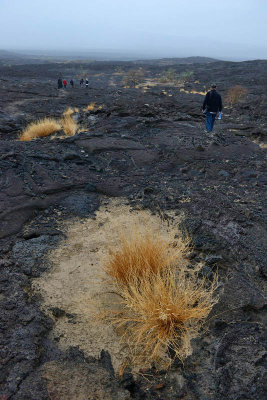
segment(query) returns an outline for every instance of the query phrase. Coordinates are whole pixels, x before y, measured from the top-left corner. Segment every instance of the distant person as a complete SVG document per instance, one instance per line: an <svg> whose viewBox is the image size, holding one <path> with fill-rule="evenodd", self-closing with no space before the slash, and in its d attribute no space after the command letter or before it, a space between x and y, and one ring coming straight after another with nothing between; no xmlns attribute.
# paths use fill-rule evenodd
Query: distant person
<svg viewBox="0 0 267 400"><path fill-rule="evenodd" d="M218 112L221 113L222 111L222 100L220 95L216 90L216 84L212 84L210 88L210 91L208 91L205 97L202 108L202 112L206 114L206 132L212 132L216 116Z"/></svg>
<svg viewBox="0 0 267 400"><path fill-rule="evenodd" d="M67 86L67 81L65 79L62 81L63 83L64 88L68 87Z"/></svg>
<svg viewBox="0 0 267 400"><path fill-rule="evenodd" d="M86 88L88 88L89 83L88 78L87 78L85 82Z"/></svg>
<svg viewBox="0 0 267 400"><path fill-rule="evenodd" d="M58 89L60 89L64 86L62 84L62 80L60 77L58 80Z"/></svg>
<svg viewBox="0 0 267 400"><path fill-rule="evenodd" d="M71 78L70 83L71 87L72 85L72 89L74 86L74 82Z"/></svg>
<svg viewBox="0 0 267 400"><path fill-rule="evenodd" d="M80 86L83 86L84 82L84 81L83 77L80 81Z"/></svg>

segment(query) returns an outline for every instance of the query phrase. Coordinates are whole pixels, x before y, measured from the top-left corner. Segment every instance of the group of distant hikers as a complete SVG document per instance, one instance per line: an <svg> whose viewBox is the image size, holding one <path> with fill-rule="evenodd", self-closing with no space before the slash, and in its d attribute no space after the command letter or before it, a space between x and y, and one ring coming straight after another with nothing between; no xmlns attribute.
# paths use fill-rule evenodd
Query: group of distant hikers
<svg viewBox="0 0 267 400"><path fill-rule="evenodd" d="M67 88L67 85L68 83L66 79L58 78L58 89ZM89 84L88 78L84 81L83 77L80 81L80 86L83 86L85 82L85 87L88 88ZM73 88L74 86L74 82L72 78L69 82L71 87Z"/></svg>
<svg viewBox="0 0 267 400"><path fill-rule="evenodd" d="M84 81L83 77L81 80L80 78L80 86L83 86L85 82L85 87L88 88L89 83L88 78L84 79L86 80Z"/></svg>
<svg viewBox="0 0 267 400"><path fill-rule="evenodd" d="M205 96L202 107L202 113L206 115L206 133L212 132L216 117L219 111L218 119L221 119L222 115L222 101L221 96L216 90L216 84L212 84L209 90ZM58 78L58 89L65 88L67 87L67 83L66 79ZM86 88L88 88L89 82L87 77L85 80L82 77L80 80L80 87L84 87L84 83ZM74 86L74 82L72 78L69 83L73 89Z"/></svg>
<svg viewBox="0 0 267 400"><path fill-rule="evenodd" d="M59 78L58 81L58 89L65 88L67 87L67 80L65 79ZM71 87L74 87L74 81L71 79L69 83L70 83Z"/></svg>

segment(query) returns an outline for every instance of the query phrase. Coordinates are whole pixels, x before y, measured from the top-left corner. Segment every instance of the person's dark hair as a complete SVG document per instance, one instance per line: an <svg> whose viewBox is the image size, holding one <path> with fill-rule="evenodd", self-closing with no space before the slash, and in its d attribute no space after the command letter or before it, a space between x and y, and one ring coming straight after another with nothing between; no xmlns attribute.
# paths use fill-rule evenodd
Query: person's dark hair
<svg viewBox="0 0 267 400"><path fill-rule="evenodd" d="M217 85L216 87L216 84L211 84L211 87L212 89L216 89Z"/></svg>

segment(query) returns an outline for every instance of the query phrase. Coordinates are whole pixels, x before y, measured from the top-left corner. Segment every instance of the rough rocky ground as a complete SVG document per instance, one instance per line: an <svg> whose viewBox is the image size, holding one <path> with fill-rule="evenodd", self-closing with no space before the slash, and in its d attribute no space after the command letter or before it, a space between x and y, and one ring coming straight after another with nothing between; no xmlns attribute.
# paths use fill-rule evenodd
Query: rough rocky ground
<svg viewBox="0 0 267 400"><path fill-rule="evenodd" d="M264 295L266 275L265 186L267 181L265 166L266 140L266 61L254 61L241 63L219 62L208 64L176 65L178 73L189 69L194 71L194 81L185 85L184 91L172 85L158 85L155 80L166 67L153 64L145 66L146 87L124 88L115 63L20 65L1 68L0 95L0 211L1 353L0 398L7 399L162 399L241 400L264 399L264 364L265 360L264 321L266 305ZM206 274L217 268L220 276L220 301L214 309L209 330L193 343L194 351L184 364L175 363L170 371L144 371L135 378L128 369L120 380L114 373L109 355L104 348L99 359L88 357L78 348L70 348L64 353L49 336L50 329L65 310L55 309L51 319L40 310L42 301L32 289L31 282L51 267L45 255L59 244L64 234L60 227L65 220L89 218L97 209L105 197L120 197L132 207L148 209L167 218L173 211L185 216L182 228L190 232L194 249L191 259L204 261ZM247 98L232 109L225 108L223 120L216 123L215 138L204 134L204 122L200 112L203 96L190 91L200 92L212 81L217 83L219 92L224 96L228 88L236 84L244 85L248 90ZM19 130L29 122L43 116L60 116L69 105L80 110L75 116L83 130L73 137L61 138L62 134L29 142L17 141ZM59 73L68 79L81 75L89 77L89 90L78 87L59 92L55 87ZM93 111L82 111L91 101L100 106ZM120 63L121 69L137 68L138 64Z"/></svg>

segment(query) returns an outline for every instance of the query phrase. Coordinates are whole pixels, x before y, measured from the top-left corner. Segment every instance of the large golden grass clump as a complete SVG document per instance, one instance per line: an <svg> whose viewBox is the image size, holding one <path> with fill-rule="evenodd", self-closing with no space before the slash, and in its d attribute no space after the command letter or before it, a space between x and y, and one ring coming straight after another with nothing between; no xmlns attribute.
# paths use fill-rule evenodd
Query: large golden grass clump
<svg viewBox="0 0 267 400"><path fill-rule="evenodd" d="M175 248L168 242L155 233L149 232L144 232L142 233L137 231L131 234L131 238L121 235L119 249L110 249L108 261L106 264L106 271L108 275L115 279L116 283L119 284L128 285L132 281L136 279L142 281L152 274L157 274L164 270L168 266L173 266L178 263L182 263L186 244L179 241L179 249Z"/></svg>
<svg viewBox="0 0 267 400"><path fill-rule="evenodd" d="M50 135L61 130L63 130L66 136L70 136L75 135L79 127L72 117L74 113L80 111L76 108L72 108L70 107L65 110L61 119L57 120L54 118L45 118L31 123L24 129L19 137L19 140L24 141L29 141L36 138L45 137Z"/></svg>
<svg viewBox="0 0 267 400"><path fill-rule="evenodd" d="M122 338L122 342L128 346L130 364L148 366L154 363L162 367L168 367L175 358L179 358L181 361L191 353L190 341L197 336L213 306L218 300L213 296L217 285L217 278L216 273L211 281L200 274L201 266L187 267L186 256L188 249L188 241L176 240L172 237L162 238L153 232L140 233L137 232L129 238L123 237L117 250L110 251L106 265L106 272L112 279L115 292L118 296L118 302L108 305L108 310L105 314L105 319L114 325Z"/></svg>
<svg viewBox="0 0 267 400"><path fill-rule="evenodd" d="M22 132L19 138L19 140L24 141L29 141L36 138L48 136L62 129L60 124L56 119L52 118L45 118L39 120L35 122L30 123Z"/></svg>

